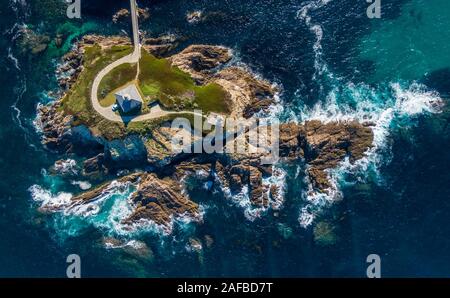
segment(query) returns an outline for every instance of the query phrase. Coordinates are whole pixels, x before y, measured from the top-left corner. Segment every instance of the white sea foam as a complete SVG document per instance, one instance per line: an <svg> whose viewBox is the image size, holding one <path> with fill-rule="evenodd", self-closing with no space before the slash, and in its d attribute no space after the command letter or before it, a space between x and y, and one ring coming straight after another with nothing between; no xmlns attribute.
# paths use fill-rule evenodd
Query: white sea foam
<svg viewBox="0 0 450 298"><path fill-rule="evenodd" d="M31 193L33 200L41 204L41 209L61 213L64 217L63 223L67 226L63 227L71 234L77 233L78 228L83 228L83 224L78 227L78 219L81 218L97 227L104 228L114 234L126 234L127 229L121 221L128 217L132 211L127 199L134 190L132 183L121 183L114 181L100 194L87 203L75 202L72 200L73 194L62 192L55 194L39 185L33 185L29 190Z"/></svg>
<svg viewBox="0 0 450 298"><path fill-rule="evenodd" d="M298 122L303 122L307 120L319 120L325 123L339 121L349 121L356 120L363 123L371 123L374 136L373 145L366 153L365 157L352 164L347 158L335 169L329 170L327 173L331 186L326 193L315 191L307 180L308 189L304 193L305 206L300 209L299 222L305 228L310 225L323 208L342 198L339 183L345 174L350 172L359 175L359 179L365 179L369 171L373 171L379 182L383 180L379 172L380 165L390 161L390 149L388 139L391 127L396 119L407 118L408 122L417 115L425 112L432 113L437 113L442 105L442 101L437 93L427 90L425 86L415 83L403 89L399 83L394 83L387 87L379 88L372 88L363 84L355 85L351 83L345 84L341 79L337 78L330 72L324 59L321 44L324 34L323 28L320 24L314 23L310 13L327 5L333 0L317 0L307 2L300 9L297 15L316 37L313 47L315 57L314 62L315 72L312 80L328 79L328 83L336 86L328 95L325 100L310 108L302 103L298 105L304 107L298 114L294 111L286 111L291 121Z"/></svg>
<svg viewBox="0 0 450 298"><path fill-rule="evenodd" d="M213 181L207 181L203 183L203 189L207 190L211 190L211 189L213 185Z"/></svg>
<svg viewBox="0 0 450 298"><path fill-rule="evenodd" d="M223 182L216 174L215 176L225 197L238 207L243 209L245 218L250 221L254 221L262 216L270 209L277 210L281 208L284 202L284 197L286 186L286 171L277 165L273 165L272 170L273 174L269 177L263 178L262 182L262 186L265 191L262 195L266 194L269 201L267 207L255 207L250 200L250 195L248 186L244 185L238 193L232 193L229 187L224 186ZM277 192L273 198L270 192L271 186L276 186Z"/></svg>
<svg viewBox="0 0 450 298"><path fill-rule="evenodd" d="M175 226L177 226L182 230L187 228L191 223L196 222L202 222L205 211L205 208L200 204L199 213L196 217L192 217L192 216L185 213L175 216L171 215L169 220L166 225L161 225L151 220L142 218L127 225L126 233L128 236L133 235L138 235L149 232L157 234L163 236L168 236L172 234L174 230Z"/></svg>
<svg viewBox="0 0 450 298"><path fill-rule="evenodd" d="M323 38L323 29L321 25L313 22L311 17L310 12L321 8L325 6L333 0L316 0L314 1L310 1L303 5L297 13L297 17L301 20L305 22L306 25L315 36L315 41L313 46L313 50L315 55L314 65L315 71L313 78L314 79L323 74L328 70L327 66L322 57L323 56L322 47L321 43Z"/></svg>
<svg viewBox="0 0 450 298"><path fill-rule="evenodd" d="M373 146L366 152L365 157L351 164L347 158L335 169L328 171L328 177L332 187L325 193L314 191L309 182L309 189L304 192L305 206L301 209L299 219L300 224L305 227L311 224L324 207L343 197L338 184L346 173L352 173L356 175L362 180L366 179L368 174L371 170L379 180L377 181L382 183L382 178L379 172L380 165L390 161L390 146L388 140L390 131L396 120L405 119L408 125L413 125L415 116L425 113L440 113L443 103L438 93L427 89L426 86L414 83L405 88L399 83L393 83L382 89L375 89L363 84L358 85L348 84L344 90L337 88L330 93L325 101L310 108L304 108L296 120L302 122L309 120L319 120L323 122L346 121L356 120L363 123L370 123L374 135Z"/></svg>
<svg viewBox="0 0 450 298"><path fill-rule="evenodd" d="M28 145L35 150L39 151L30 139L28 130L24 124L22 120L22 112L19 107L19 104L27 90L27 82L25 76L19 73L16 79L18 83L16 87L14 87L15 100L10 107L12 110L12 119L24 133L24 137ZM13 27L5 31L5 34L14 34L11 40L12 43L20 34L20 28L25 25L19 24L21 23L16 23ZM20 71L20 65L18 59L13 55L12 48L9 46L7 58L11 61L16 69Z"/></svg>
<svg viewBox="0 0 450 298"><path fill-rule="evenodd" d="M21 70L20 67L18 60L13 54L10 46L8 49L8 56L7 56L13 64L14 65L16 69L20 71Z"/></svg>
<svg viewBox="0 0 450 298"><path fill-rule="evenodd" d="M247 185L244 185L241 190L237 193L232 193L229 187L223 186L223 185L219 178L218 180L221 185L221 189L225 197L229 200L234 204L242 209L247 220L253 221L262 216L263 212L267 209L263 207L258 208L253 206L251 203L249 195L249 190Z"/></svg>
<svg viewBox="0 0 450 298"><path fill-rule="evenodd" d="M78 169L77 162L73 159L68 159L64 160L57 160L53 166L53 170L57 173L63 175L74 175L78 174Z"/></svg>
<svg viewBox="0 0 450 298"><path fill-rule="evenodd" d="M27 90L27 87L25 79L20 79L20 87L15 88L16 99L12 105L10 106L13 110L14 111L13 116L13 121L17 123L19 127L23 130L26 136L27 136L28 131L27 130L24 126L21 119L21 111L18 107L18 105L23 96Z"/></svg>
<svg viewBox="0 0 450 298"><path fill-rule="evenodd" d="M120 241L114 242L116 241L106 241L105 244L105 248L110 249L130 248L136 250L146 249L148 248L146 244L144 242L136 240L132 239L134 240L125 241L125 242Z"/></svg>
<svg viewBox="0 0 450 298"><path fill-rule="evenodd" d="M390 85L394 91L396 100L395 109L400 114L412 116L426 112L431 113L438 113L442 111L443 102L440 98L440 94L434 91L427 90L425 86L417 83L413 83L408 89L403 89L399 83L394 83Z"/></svg>
<svg viewBox="0 0 450 298"><path fill-rule="evenodd" d="M58 209L62 207L70 205L71 203L72 194L64 192L60 192L56 194L53 194L48 190L38 185L34 185L29 188L32 198L35 202L39 202L44 209Z"/></svg>
<svg viewBox="0 0 450 298"><path fill-rule="evenodd" d="M73 201L73 195L69 193L63 192L53 194L51 190L46 189L38 185L33 185L29 190L34 201L40 203L40 209L60 214L61 216L55 222L61 232L60 235L64 237L68 235L77 235L86 228L89 224L104 231L107 235L114 236L133 237L145 233L151 232L160 235L170 235L173 231L175 224L179 225L180 227L187 226L192 222L202 221L205 210L205 206L200 206L199 214L195 217L184 214L171 218L168 225L160 225L151 220L143 219L129 223L123 221L131 216L134 211L134 207L130 199L137 187L131 182L123 182L113 181L97 196L87 202ZM81 187L87 187L86 182L72 181L72 183ZM44 176L48 177L44 172Z"/></svg>
<svg viewBox="0 0 450 298"><path fill-rule="evenodd" d="M266 178L263 178L262 185L266 190L266 194L269 199L269 205L272 209L277 210L281 208L284 202L284 198L286 189L286 171L277 165L272 166L272 175ZM272 195L270 190L273 185L276 189L276 194Z"/></svg>
<svg viewBox="0 0 450 298"><path fill-rule="evenodd" d="M91 188L92 186L89 182L85 181L71 181L71 184L74 185L78 186L81 190L87 190Z"/></svg>
<svg viewBox="0 0 450 298"><path fill-rule="evenodd" d="M126 216L122 211L128 211L124 208L128 204L121 204L123 201L127 202L128 197L132 191L132 184L128 182L121 183L117 181L112 181L108 186L101 194L91 200L87 203L77 203L73 204L64 210L64 215L75 215L83 217L88 217L99 214L102 209L107 201L113 199L113 204L110 208L109 215L112 222L103 223L107 225L110 223L113 228L116 222L114 222L114 213L119 213L122 215ZM120 219L126 218L125 216Z"/></svg>
<svg viewBox="0 0 450 298"><path fill-rule="evenodd" d="M209 172L206 171L202 169L198 170L195 173L196 176L202 178L208 178L209 176Z"/></svg>

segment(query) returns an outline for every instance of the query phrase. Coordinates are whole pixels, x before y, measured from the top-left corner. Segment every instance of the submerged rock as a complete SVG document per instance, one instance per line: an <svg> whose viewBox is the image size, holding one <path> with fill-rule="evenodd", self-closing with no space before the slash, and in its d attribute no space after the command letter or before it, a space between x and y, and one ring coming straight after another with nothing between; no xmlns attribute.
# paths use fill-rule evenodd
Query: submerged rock
<svg viewBox="0 0 450 298"><path fill-rule="evenodd" d="M142 138L136 135L131 135L121 139L117 139L110 141L105 144L105 152L108 159L112 166L121 168L128 167L136 165L141 165L147 161L147 152Z"/></svg>
<svg viewBox="0 0 450 298"><path fill-rule="evenodd" d="M192 251L199 253L203 250L203 248L202 244L199 239L191 238L189 240L189 249Z"/></svg>
<svg viewBox="0 0 450 298"><path fill-rule="evenodd" d="M65 37L61 34L57 34L54 40L55 41L55 45L57 48L61 48L64 43Z"/></svg>
<svg viewBox="0 0 450 298"><path fill-rule="evenodd" d="M205 235L204 237L205 239L205 243L207 248L211 248L214 243L214 241L213 237L209 235Z"/></svg>
<svg viewBox="0 0 450 298"><path fill-rule="evenodd" d="M293 233L292 228L283 223L278 223L277 225L277 229L279 233L284 239L288 239L292 237Z"/></svg>
<svg viewBox="0 0 450 298"><path fill-rule="evenodd" d="M110 249L122 250L124 252L133 256L146 260L153 260L153 252L151 249L145 242L136 240L121 240L116 238L110 237L102 237L102 243L105 248Z"/></svg>
<svg viewBox="0 0 450 298"><path fill-rule="evenodd" d="M337 235L335 234L335 230L331 223L325 222L320 222L315 225L313 229L314 239L317 244L325 246L332 245L336 243L337 241Z"/></svg>
<svg viewBox="0 0 450 298"><path fill-rule="evenodd" d="M37 55L40 54L46 50L51 40L49 36L43 34L39 34L34 31L30 28L26 26L22 26L19 30L17 36L15 40L16 44L19 48L22 53L29 53L33 55Z"/></svg>
<svg viewBox="0 0 450 298"><path fill-rule="evenodd" d="M186 19L188 22L189 23L193 24L198 23L202 20L203 12L198 10L190 12L189 11L186 15Z"/></svg>

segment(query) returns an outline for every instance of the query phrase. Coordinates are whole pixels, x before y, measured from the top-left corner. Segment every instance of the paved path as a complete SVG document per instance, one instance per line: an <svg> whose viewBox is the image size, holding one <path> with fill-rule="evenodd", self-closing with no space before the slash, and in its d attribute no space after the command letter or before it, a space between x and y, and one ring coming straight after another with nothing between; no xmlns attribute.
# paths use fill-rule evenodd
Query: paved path
<svg viewBox="0 0 450 298"><path fill-rule="evenodd" d="M111 121L118 122L136 122L155 119L167 116L173 114L196 114L192 111L178 112L171 112L162 110L159 106L152 108L150 113L137 116L121 116L112 111L111 107L102 107L100 104L97 96L99 85L103 78L112 70L120 65L127 63L138 63L141 55L141 47L139 39L139 32L136 0L130 0L132 22L133 34L134 52L119 59L107 66L98 73L94 80L91 91L91 103L96 112L97 112L105 118Z"/></svg>

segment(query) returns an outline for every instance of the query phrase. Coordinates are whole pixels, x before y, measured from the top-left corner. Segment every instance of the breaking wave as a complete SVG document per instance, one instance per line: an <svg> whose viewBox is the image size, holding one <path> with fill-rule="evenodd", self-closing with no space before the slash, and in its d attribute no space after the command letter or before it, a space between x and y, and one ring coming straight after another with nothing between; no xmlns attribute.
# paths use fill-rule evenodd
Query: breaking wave
<svg viewBox="0 0 450 298"><path fill-rule="evenodd" d="M52 168L55 173L63 175L77 175L79 171L79 169L77 163L74 159L67 159L65 160L60 160L56 161Z"/></svg>
<svg viewBox="0 0 450 298"><path fill-rule="evenodd" d="M134 227L123 223L124 219L131 215L132 211L131 205L128 199L135 190L135 186L129 182L123 183L113 181L105 190L92 200L86 203L77 203L72 200L73 196L71 193L61 192L55 194L39 185L34 185L29 188L33 200L40 204L40 210L57 213L59 216L55 216L55 223L59 231L62 236L72 236L80 234L86 228L90 225L105 231L108 235L127 235L135 231Z"/></svg>
<svg viewBox="0 0 450 298"><path fill-rule="evenodd" d="M268 207L255 207L250 200L248 185L244 185L238 193L232 193L229 187L223 185L223 184L218 176L215 176L225 197L235 205L243 209L245 218L250 221L254 221L257 219L262 217L269 209L278 210L281 208L284 202L284 196L286 188L286 171L277 165L272 166L273 175L262 180L262 188L266 191L262 194L267 196L268 200ZM272 186L276 189L276 193L272 196L271 191Z"/></svg>
<svg viewBox="0 0 450 298"><path fill-rule="evenodd" d="M331 187L324 192L315 191L310 182L306 178L307 189L303 191L303 197L305 204L300 211L299 220L301 227L308 227L325 207L342 198L340 187L346 174L351 173L364 181L368 176L375 177L376 183L383 183L383 178L379 171L381 165L388 163L391 159L389 136L393 128L398 124L407 125L414 125L415 116L425 113L439 113L443 104L439 94L416 82L411 83L395 82L381 86L372 87L365 84L354 84L343 80L335 76L329 69L324 56L321 42L324 36L324 31L322 25L314 22L311 13L329 4L333 0L316 0L307 2L297 12L298 19L303 22L315 36L315 41L313 45L315 72L312 79L319 82L321 93L326 87L331 89L326 95L325 99L310 107L297 96L296 100L299 110L285 111L284 116L291 121L300 122L311 120L319 120L324 123L340 121L350 121L355 120L361 123L365 123L371 127L374 135L372 147L366 152L365 157L353 163L347 159L341 162L338 167L327 172Z"/></svg>
<svg viewBox="0 0 450 298"><path fill-rule="evenodd" d="M52 209L60 208L62 206L68 206L71 202L73 195L70 193L64 192L60 192L54 195L51 191L44 188L39 185L32 185L29 189L33 200L41 204L41 207Z"/></svg>
<svg viewBox="0 0 450 298"><path fill-rule="evenodd" d="M397 125L414 125L414 120L418 115L426 113L439 113L442 109L443 101L437 92L428 90L426 86L414 82L405 88L399 83L392 83L382 88L374 88L364 84L355 85L350 83L343 87L337 87L331 91L324 102L320 102L311 108L305 107L295 116L291 114L292 119L301 122L309 120L319 120L325 123L339 121L350 121L355 120L370 125L374 134L373 147L368 150L365 157L352 164L348 159L343 161L336 169L330 170L328 174L332 187L325 193L314 191L308 181L309 189L304 192L304 197L306 204L300 211L299 222L304 227L309 226L324 207L343 197L339 185L346 173L352 173L364 180L372 172L376 178L376 182L382 183L383 179L379 172L380 165L390 162L390 147L388 138L392 129Z"/></svg>
<svg viewBox="0 0 450 298"><path fill-rule="evenodd" d="M79 235L85 231L90 225L102 231L108 236L116 236L132 238L148 232L166 236L172 234L174 227L177 226L182 229L194 221L202 221L205 210L204 206L200 206L199 216L194 219L189 216L183 214L175 218L171 218L170 223L166 226L159 225L152 221L143 219L131 222L124 221L131 216L134 210L134 207L130 199L133 194L136 190L136 185L130 182L123 182L113 181L104 190L88 202L73 201L73 193L63 192L54 193L51 189L60 189L59 184L53 180L58 179L58 176L48 176L44 170L44 175L47 179L53 179L52 181L46 181L53 185L49 190L39 185L34 185L29 188L33 201L40 205L39 209L44 212L55 213L54 222L56 230L61 238ZM81 190L86 190L92 187L89 182L81 181L71 181L71 185L77 185Z"/></svg>
<svg viewBox="0 0 450 298"><path fill-rule="evenodd" d="M7 56L8 58L13 64L16 69L20 71L21 70L18 60L13 54L10 46L8 49L8 56Z"/></svg>
<svg viewBox="0 0 450 298"><path fill-rule="evenodd" d="M81 190L87 190L91 188L92 186L89 182L85 181L71 181L71 184L74 185L78 186Z"/></svg>

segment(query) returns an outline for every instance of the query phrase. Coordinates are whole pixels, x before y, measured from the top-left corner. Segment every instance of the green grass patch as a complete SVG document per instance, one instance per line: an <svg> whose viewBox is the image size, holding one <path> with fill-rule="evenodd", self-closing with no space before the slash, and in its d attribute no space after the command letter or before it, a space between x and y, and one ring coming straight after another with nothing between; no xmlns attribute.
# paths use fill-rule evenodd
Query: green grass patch
<svg viewBox="0 0 450 298"><path fill-rule="evenodd" d="M98 45L85 48L83 70L80 74L76 82L63 98L61 107L66 114L73 115L75 120L74 125L83 124L89 127L95 132L99 133L105 137L111 139L124 134L126 131L124 124L109 121L105 119L92 108L90 100L90 93L95 76L105 67L114 61L131 53L134 49L130 46L115 46L104 50Z"/></svg>
<svg viewBox="0 0 450 298"><path fill-rule="evenodd" d="M139 86L147 101L159 100L166 109L175 110L188 110L201 109L204 113L213 112L226 114L230 113L229 106L228 94L222 87L217 84L208 84L204 86L197 86L191 76L178 68L172 66L168 60L163 58L159 59L148 53L147 51L143 50L140 62Z"/></svg>
<svg viewBox="0 0 450 298"><path fill-rule="evenodd" d="M131 64L127 63L118 66L115 68L103 78L99 85L98 94L99 102L103 107L107 107L115 103L115 98L114 93L120 88L125 86L135 80L137 72L137 64Z"/></svg>
<svg viewBox="0 0 450 298"><path fill-rule="evenodd" d="M128 125L127 129L129 133L134 133L144 135L150 132L156 128L160 125L165 122L171 122L177 118L182 118L187 119L190 123L192 129L194 129L194 115L189 113L181 113L176 115L172 114L158 119L151 120L139 122L132 122ZM204 116L202 116L202 127L207 118ZM204 136L211 131L203 131Z"/></svg>
<svg viewBox="0 0 450 298"><path fill-rule="evenodd" d="M84 55L83 70L72 87L66 94L62 100L61 109L66 113L74 116L74 126L82 124L88 126L93 132L110 140L123 137L129 134L147 134L163 122L170 121L177 117L184 117L193 122L192 115L172 115L158 119L140 122L131 122L126 127L124 123L110 121L104 118L95 111L91 105L90 93L92 88L92 84L97 74L109 64L133 52L132 46L114 46L103 50L99 45L86 47ZM179 105L183 102L189 102L187 110L193 109L193 103L197 103L198 108L203 109L204 114L210 111L222 113L228 113L227 94L221 87L215 84L210 84L203 86L197 86L189 75L174 67L165 59L157 59L144 51L142 60L140 61L141 73L139 77L139 89L146 101L160 100L168 109L173 104ZM109 93L135 79L136 65L125 64L115 69L102 80L101 89ZM120 78L114 74L115 70L120 73ZM146 104L144 103L142 112L146 111Z"/></svg>
<svg viewBox="0 0 450 298"><path fill-rule="evenodd" d="M196 86L194 90L195 90L195 101L200 109L204 111L209 111L228 114L230 112L229 110L228 95L224 89L220 85L213 83L202 86Z"/></svg>

